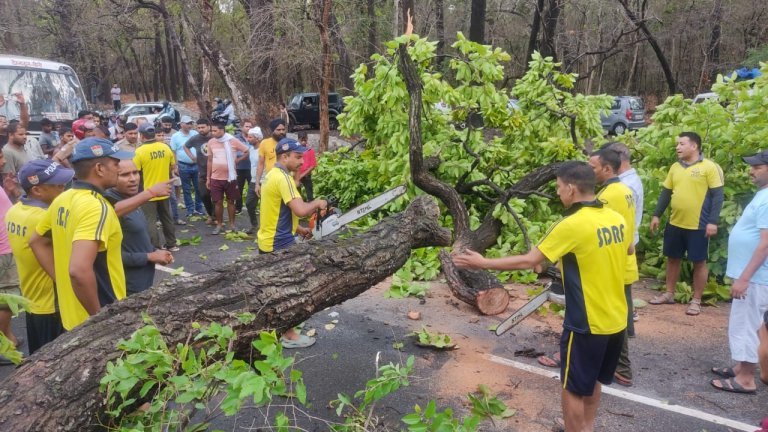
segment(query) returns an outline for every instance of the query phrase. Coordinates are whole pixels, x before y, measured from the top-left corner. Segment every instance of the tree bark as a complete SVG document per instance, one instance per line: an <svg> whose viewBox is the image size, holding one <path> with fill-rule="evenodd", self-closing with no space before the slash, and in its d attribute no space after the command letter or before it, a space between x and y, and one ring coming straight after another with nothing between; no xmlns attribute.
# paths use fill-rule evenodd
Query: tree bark
<svg viewBox="0 0 768 432"><path fill-rule="evenodd" d="M329 21L328 25L331 39L339 58L337 74L342 86L350 92L354 90L354 84L350 75L354 72L354 66L353 66L349 51L340 31L340 26L335 14L334 15L332 7L329 14Z"/></svg>
<svg viewBox="0 0 768 432"><path fill-rule="evenodd" d="M472 0L471 3L470 26L469 31L469 40L482 44L484 44L485 28L486 4L486 0Z"/></svg>
<svg viewBox="0 0 768 432"><path fill-rule="evenodd" d="M538 39L541 23L541 18L544 7L544 0L537 0L533 15L526 56L526 62L531 60L533 52L539 49Z"/></svg>
<svg viewBox="0 0 768 432"><path fill-rule="evenodd" d="M177 72L175 56L172 39L171 32L175 31L173 24L166 16L167 14L162 15L163 20L165 45L168 82L169 98L172 101L179 102L178 87L177 81L181 78L179 73ZM159 4L166 11L165 1L161 0Z"/></svg>
<svg viewBox="0 0 768 432"><path fill-rule="evenodd" d="M211 92L211 67L210 60L205 56L200 56L201 66L201 85L200 92L204 101L212 101ZM200 8L203 25L203 30L210 33L212 27L213 7L210 0L200 0ZM208 112L203 112L204 117L207 117L212 113Z"/></svg>
<svg viewBox="0 0 768 432"><path fill-rule="evenodd" d="M321 83L319 95L319 130L320 134L318 151L322 153L328 150L329 132L329 117L328 94L330 87L330 83L332 76L331 53L329 35L329 25L332 6L332 0L323 0L319 6L321 9L320 20L316 22L319 29L321 44L321 51L322 71L320 79Z"/></svg>
<svg viewBox="0 0 768 432"><path fill-rule="evenodd" d="M368 40L367 47L367 56L366 60L369 60L377 51L377 28L376 24L377 18L375 12L375 0L366 0L366 11L368 27L367 40ZM368 73L372 73L372 69Z"/></svg>
<svg viewBox="0 0 768 432"><path fill-rule="evenodd" d="M445 15L444 0L435 0L434 8L435 10L435 25L437 36L437 42L436 53L440 58L439 62L442 63L445 50L445 21L444 17Z"/></svg>
<svg viewBox="0 0 768 432"><path fill-rule="evenodd" d="M551 57L557 62L556 40L555 39L563 0L548 0L548 4L546 12L543 19L542 38L540 49L542 56L547 57Z"/></svg>
<svg viewBox="0 0 768 432"><path fill-rule="evenodd" d="M415 199L405 212L389 217L365 233L348 238L304 243L274 254L251 256L202 275L169 280L145 292L109 306L77 328L63 335L27 359L23 365L3 381L0 391L0 429L7 431L72 431L99 430L99 416L104 399L98 392L98 384L105 371L107 362L120 356L115 346L119 339L126 338L142 325L142 312L150 316L171 348L187 340L192 322L208 323L214 321L234 327L238 335L234 351L247 352L251 342L262 330L275 329L282 332L304 321L316 312L354 297L391 275L407 261L412 248L449 245L451 234L437 223L439 209L431 197L421 196ZM244 326L233 316L248 311L258 316L253 323Z"/></svg>
<svg viewBox="0 0 768 432"><path fill-rule="evenodd" d="M145 101L150 101L150 90L144 74L144 70L142 68L136 51L132 44L129 47L131 52L137 72L139 81L143 92Z"/></svg>
<svg viewBox="0 0 768 432"><path fill-rule="evenodd" d="M192 24L184 11L181 11L181 22L186 32L191 35L197 46L205 57L207 57L229 89L236 112L239 118L244 118L251 117L252 113L252 109L256 104L252 96L240 80L234 65L225 55L209 32L203 31L195 31Z"/></svg>

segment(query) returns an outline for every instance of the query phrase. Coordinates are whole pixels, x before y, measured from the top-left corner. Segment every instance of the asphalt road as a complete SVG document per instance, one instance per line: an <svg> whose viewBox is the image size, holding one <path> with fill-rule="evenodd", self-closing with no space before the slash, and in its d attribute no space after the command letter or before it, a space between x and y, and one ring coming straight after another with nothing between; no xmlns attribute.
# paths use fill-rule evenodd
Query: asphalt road
<svg viewBox="0 0 768 432"><path fill-rule="evenodd" d="M423 303L416 299L384 299L383 292L387 287L379 286L354 299L315 315L305 325L305 329L316 328L318 341L313 347L293 352L297 358L297 368L303 371L309 402L307 407L287 408L278 400L269 409L248 407L232 418L218 416L213 421L214 428L231 431L255 430L278 410L283 410L305 430L328 430L328 423L341 421L329 404L341 392L352 395L376 374L376 358L380 364L403 362L410 354L416 357L416 369L409 385L376 403L377 430L405 430L399 418L412 411L414 404L425 406L430 399L436 399L439 406L455 408L459 416L468 414L465 394L486 383L511 407L520 411L508 420L484 423L480 430L529 431L549 431L561 415L559 382L554 378L540 375L557 371L540 367L533 358L515 357L515 351L529 348L541 352L551 352L556 346L559 326L557 317L531 317L502 337L496 337L487 329L504 317L478 317L468 306L455 302L442 284L435 284ZM728 304L716 308L705 308L705 317L695 321L684 316L683 309L643 309L637 337L632 342L632 357L636 373L635 386L627 389L614 384L611 388L625 393L604 394L596 426L599 431L715 431L748 430L762 418L768 405L768 390L760 384L757 395L736 395L716 391L709 386L709 366L729 364L726 336ZM197 246L183 246L176 255L175 268L183 266L185 272L200 273L232 261L255 245L252 241L237 243L210 234L210 229L199 221L176 230L180 239L201 235L203 241ZM406 334L423 325L452 334L461 347L454 351L434 351L416 346ZM415 324L404 317L407 310L420 310L423 320ZM16 318L13 324L15 331L24 335L23 320ZM517 298L515 308L524 302L525 289L514 291ZM13 366L0 367L0 378L12 373ZM158 270L155 281L175 276ZM334 318L339 321L331 331L324 328ZM738 422L735 426L723 426L722 422L729 419ZM651 296L650 292L640 290L638 296ZM404 344L399 351L393 346L396 342ZM245 219L241 216L239 226L244 227ZM228 250L219 250L226 243Z"/></svg>

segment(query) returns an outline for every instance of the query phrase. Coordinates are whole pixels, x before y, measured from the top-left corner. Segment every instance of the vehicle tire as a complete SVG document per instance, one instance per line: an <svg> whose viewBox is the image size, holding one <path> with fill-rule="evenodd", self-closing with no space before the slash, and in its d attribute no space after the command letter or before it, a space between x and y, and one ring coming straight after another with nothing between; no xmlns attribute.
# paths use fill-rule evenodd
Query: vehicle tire
<svg viewBox="0 0 768 432"><path fill-rule="evenodd" d="M293 114L289 114L289 124L287 128L287 132L293 132L295 129L297 125L295 116Z"/></svg>
<svg viewBox="0 0 768 432"><path fill-rule="evenodd" d="M337 120L335 116L329 118L329 129L332 130L337 130L339 126L338 120Z"/></svg>
<svg viewBox="0 0 768 432"><path fill-rule="evenodd" d="M623 123L618 123L613 126L611 133L616 136L624 134L626 132L627 128Z"/></svg>

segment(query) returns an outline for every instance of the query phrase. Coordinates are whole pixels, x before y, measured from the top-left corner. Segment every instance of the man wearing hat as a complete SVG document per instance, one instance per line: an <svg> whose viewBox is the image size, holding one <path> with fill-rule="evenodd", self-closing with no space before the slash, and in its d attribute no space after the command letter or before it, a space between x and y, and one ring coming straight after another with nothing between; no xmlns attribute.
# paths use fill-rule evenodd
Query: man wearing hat
<svg viewBox="0 0 768 432"><path fill-rule="evenodd" d="M710 370L722 378L711 380L711 385L723 391L752 394L756 392L755 372L758 361L758 350L759 340L757 331L763 324L763 315L768 309L768 241L768 150L742 159L750 166L750 179L759 188L752 200L746 207L729 235L726 275L733 279L731 290L732 302L728 329L728 333L731 356L737 364L732 367L715 367Z"/></svg>
<svg viewBox="0 0 768 432"><path fill-rule="evenodd" d="M269 127L272 132L271 137L263 140L259 146L259 159L256 173L255 188L256 195L260 195L261 191L261 184L260 180L269 172L276 162L276 155L275 150L278 142L286 136L286 126L283 120L278 118L271 121Z"/></svg>
<svg viewBox="0 0 768 432"><path fill-rule="evenodd" d="M149 189L155 184L168 182L171 172L176 172L176 159L168 145L156 140L154 126L150 123L144 123L138 128L143 144L136 151L133 159L136 166L142 173L143 189ZM158 249L166 249L172 251L177 251L174 221L168 196L159 196L153 198L147 203L142 206L150 230L150 236L153 246ZM156 226L158 219L161 224L164 237L164 246L160 241Z"/></svg>
<svg viewBox="0 0 768 432"><path fill-rule="evenodd" d="M186 212L188 217L195 215L201 216L205 214L201 197L198 185L198 167L195 161L185 152L186 144L191 138L199 134L194 129L195 123L190 116L181 116L180 130L171 136L170 146L173 151L177 161L181 180L183 195ZM194 190L194 197L191 195Z"/></svg>
<svg viewBox="0 0 768 432"><path fill-rule="evenodd" d="M292 173L300 168L303 162L303 153L308 149L291 138L283 138L278 143L275 151L277 158L274 168L267 172L263 185L261 197L259 229L257 235L258 246L260 253L271 253L292 246L296 242L295 237L297 233L308 239L311 234L310 229L298 225L298 218L308 216L317 210L324 210L328 203L324 200L314 200L310 202L304 202L296 187ZM291 329L282 335L281 342L285 348L299 348L311 346L316 340L305 335L300 335Z"/></svg>
<svg viewBox="0 0 768 432"><path fill-rule="evenodd" d="M21 292L31 303L26 313L27 340L30 354L57 337L64 332L59 313L55 306L54 284L51 278L40 265L29 246L29 241L40 220L46 215L46 211L53 200L63 192L65 185L71 181L74 171L50 160L34 160L24 165L18 173L18 181L24 193L16 204L6 213L6 223L10 245L17 265Z"/></svg>
<svg viewBox="0 0 768 432"><path fill-rule="evenodd" d="M122 150L107 139L88 138L77 143L70 159L77 179L69 190L62 193L53 201L33 232L29 244L40 264L55 281L57 297L63 326L66 330L71 330L99 311L103 307L125 297L126 286L121 255L122 232L116 212L103 195L105 190L117 184L119 160L131 159L134 154Z"/></svg>

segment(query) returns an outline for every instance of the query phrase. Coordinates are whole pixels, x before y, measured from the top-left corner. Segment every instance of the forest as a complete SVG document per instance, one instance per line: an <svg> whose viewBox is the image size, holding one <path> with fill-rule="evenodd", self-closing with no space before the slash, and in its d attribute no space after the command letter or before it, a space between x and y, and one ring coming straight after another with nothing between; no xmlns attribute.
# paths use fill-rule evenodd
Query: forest
<svg viewBox="0 0 768 432"><path fill-rule="evenodd" d="M371 63L371 55L385 52L385 42L403 33L408 12L413 16L414 33L438 42L436 54L442 57L461 31L473 41L499 47L512 55L500 85L509 89L525 73L534 50L561 62L563 71L579 74L574 91L586 94L640 95L651 109L668 95L680 93L689 98L710 89L718 73L728 74L741 65L753 67L768 56L767 3L760 0L420 0L6 0L0 6L0 52L52 59L72 65L79 74L88 94L108 104L109 88L114 81L138 100L208 100L231 97L240 113L251 113L264 120L295 91L319 91L326 75L328 88L348 96L353 90L351 75L360 63Z"/></svg>

